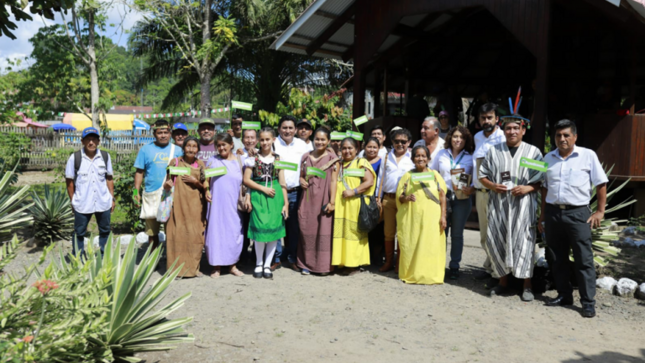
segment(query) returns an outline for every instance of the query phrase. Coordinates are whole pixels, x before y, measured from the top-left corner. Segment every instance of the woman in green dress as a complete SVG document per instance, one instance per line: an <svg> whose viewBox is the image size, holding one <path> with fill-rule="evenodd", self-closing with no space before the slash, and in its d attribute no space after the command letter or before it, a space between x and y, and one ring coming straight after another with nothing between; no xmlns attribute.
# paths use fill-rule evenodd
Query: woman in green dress
<svg viewBox="0 0 645 363"><path fill-rule="evenodd" d="M259 136L260 150L255 157L249 157L245 160L244 185L250 189L252 210L250 216L248 236L254 243L256 255L256 267L253 274L254 278L274 278L270 268L277 245L285 235L285 221L288 217L288 204L286 186L283 170L276 169L275 163L280 160L280 156L272 152L272 147L275 137L273 128L265 127L260 130Z"/></svg>

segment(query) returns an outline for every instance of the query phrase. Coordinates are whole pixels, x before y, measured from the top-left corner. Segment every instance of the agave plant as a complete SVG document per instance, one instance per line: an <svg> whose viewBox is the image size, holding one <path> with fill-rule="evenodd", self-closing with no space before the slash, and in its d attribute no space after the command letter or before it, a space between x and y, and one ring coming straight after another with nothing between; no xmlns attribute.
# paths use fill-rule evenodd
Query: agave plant
<svg viewBox="0 0 645 363"><path fill-rule="evenodd" d="M16 250L19 244L19 241L15 235L14 238L6 243L0 246L0 274L4 267L15 258L17 254Z"/></svg>
<svg viewBox="0 0 645 363"><path fill-rule="evenodd" d="M59 240L67 240L71 238L73 230L74 216L69 199L66 193L60 189L54 190L50 189L48 185L45 185L43 198L32 192L33 205L30 209L30 213L33 218L34 223L35 237L39 240L50 244Z"/></svg>
<svg viewBox="0 0 645 363"><path fill-rule="evenodd" d="M9 192L9 187L14 176L15 172L12 170L4 173L0 180L0 242L4 240L11 235L12 230L27 227L32 223L32 217L26 212L33 204L24 203L30 186L24 186L16 191Z"/></svg>

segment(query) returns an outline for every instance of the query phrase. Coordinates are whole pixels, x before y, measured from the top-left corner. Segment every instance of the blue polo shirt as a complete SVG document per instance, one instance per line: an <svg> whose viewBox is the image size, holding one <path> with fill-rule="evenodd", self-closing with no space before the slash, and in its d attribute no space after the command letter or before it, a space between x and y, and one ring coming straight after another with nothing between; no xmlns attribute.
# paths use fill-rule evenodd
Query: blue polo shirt
<svg viewBox="0 0 645 363"><path fill-rule="evenodd" d="M180 147L170 143L163 147L159 147L153 142L143 146L139 151L136 159L134 165L135 168L144 170L144 187L146 192L150 192L155 191L161 188L164 180L169 159L183 155L183 151ZM170 150L174 145L174 153L171 157Z"/></svg>
<svg viewBox="0 0 645 363"><path fill-rule="evenodd" d="M81 151L82 159L77 176L75 170L75 157L74 152L69 158L66 165L65 173L66 179L72 180L76 178L75 189L71 204L76 212L83 214L90 214L109 210L112 206L112 197L107 186L106 177L114 175L110 158L108 153L108 160L103 160L98 147L95 156L91 159L86 155L83 148Z"/></svg>

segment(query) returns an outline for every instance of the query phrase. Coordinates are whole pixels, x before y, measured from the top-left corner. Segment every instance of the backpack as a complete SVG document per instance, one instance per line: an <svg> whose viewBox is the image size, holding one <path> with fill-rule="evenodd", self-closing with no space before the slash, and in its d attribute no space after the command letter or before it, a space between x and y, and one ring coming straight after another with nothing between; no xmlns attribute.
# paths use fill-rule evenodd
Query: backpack
<svg viewBox="0 0 645 363"><path fill-rule="evenodd" d="M82 150L78 150L73 154L74 156L74 183L76 187L76 180L78 176L78 172L80 168L82 161ZM99 149L100 154L103 159L107 169L107 164L109 160L109 155L106 151L102 150Z"/></svg>

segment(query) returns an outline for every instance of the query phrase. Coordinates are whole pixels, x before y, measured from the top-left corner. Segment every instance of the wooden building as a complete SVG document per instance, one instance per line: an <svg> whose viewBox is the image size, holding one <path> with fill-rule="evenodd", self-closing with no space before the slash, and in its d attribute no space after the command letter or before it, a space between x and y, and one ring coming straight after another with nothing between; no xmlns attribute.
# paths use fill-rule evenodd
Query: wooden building
<svg viewBox="0 0 645 363"><path fill-rule="evenodd" d="M579 129L579 144L596 150L603 164L615 165L612 175L619 179L631 178L634 182L645 182L645 114L637 114L645 105L645 0L316 0L270 47L277 50L354 62L354 76L352 80L354 117L364 114L366 89L375 94L375 118L360 128L367 130L374 124L406 126L416 134L420 127L419 117L391 116L383 102L388 91L406 94L402 107L406 108L414 96L436 96L450 113L455 116L461 97L502 99L501 105L522 86L524 99L520 113L533 120L528 141L543 148L549 124L566 117L577 122ZM634 192L645 201L645 188ZM645 213L645 202L639 204L640 213ZM634 183L642 188L645 183Z"/></svg>

